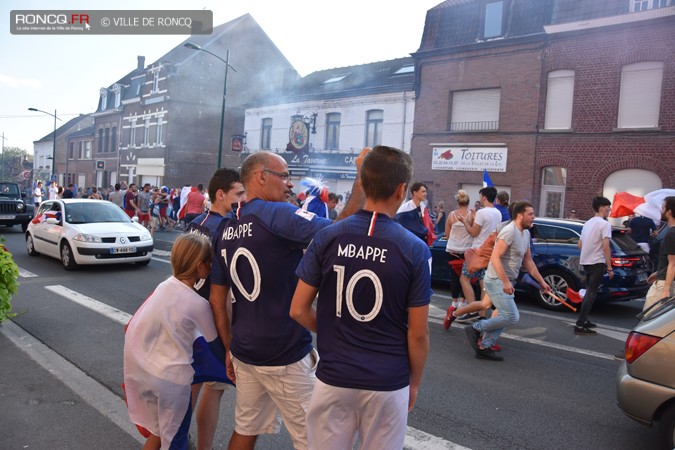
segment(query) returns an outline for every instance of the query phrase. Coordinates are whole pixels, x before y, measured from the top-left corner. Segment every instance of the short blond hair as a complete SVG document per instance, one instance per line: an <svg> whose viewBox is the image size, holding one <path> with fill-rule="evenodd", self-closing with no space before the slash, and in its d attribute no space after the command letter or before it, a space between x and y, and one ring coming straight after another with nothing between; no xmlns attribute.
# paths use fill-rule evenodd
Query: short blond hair
<svg viewBox="0 0 675 450"><path fill-rule="evenodd" d="M180 280L190 279L196 277L198 263L210 261L212 257L212 250L211 243L208 237L201 233L197 232L190 232L179 236L174 243L171 254L171 262L173 270L173 276Z"/></svg>
<svg viewBox="0 0 675 450"><path fill-rule="evenodd" d="M459 190L456 195L455 198L459 205L467 205L471 202L469 196L466 191L462 190Z"/></svg>

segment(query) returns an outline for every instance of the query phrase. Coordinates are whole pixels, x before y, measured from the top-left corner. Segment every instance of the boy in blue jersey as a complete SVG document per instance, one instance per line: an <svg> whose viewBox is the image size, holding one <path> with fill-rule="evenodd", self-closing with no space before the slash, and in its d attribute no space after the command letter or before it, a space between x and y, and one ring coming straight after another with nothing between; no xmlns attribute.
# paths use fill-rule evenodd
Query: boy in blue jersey
<svg viewBox="0 0 675 450"><path fill-rule="evenodd" d="M392 219L403 199L413 170L410 156L395 148L376 146L364 159L360 176L366 199L364 210L318 233L310 245L297 270L300 279L291 306L291 317L317 334L317 344L321 358L318 364L317 380L306 418L309 448L323 450L352 448L358 432L361 440L360 449L402 449L406 430L407 414L414 407L429 347L427 319L431 292L431 253L426 244ZM311 305L318 292L316 311Z"/></svg>
<svg viewBox="0 0 675 450"><path fill-rule="evenodd" d="M252 449L258 434L280 432L280 414L294 442L294 449L307 449L305 418L315 379L315 368L318 357L313 349L310 332L289 317L290 304L297 281L295 271L305 248L318 231L330 225L332 221L302 210L288 202L293 186L286 161L280 156L269 152L259 152L251 155L243 162L240 174L249 201L237 208L235 216L222 222L217 235L211 282L210 301L217 328L226 348L228 376L237 382L235 416L235 428L228 448ZM363 194L357 177L351 200L339 218L345 217L359 209L363 203ZM231 289L233 299L231 328L225 298ZM357 160L357 169L360 164L361 156Z"/></svg>
<svg viewBox="0 0 675 450"><path fill-rule="evenodd" d="M197 231L209 237L213 244L220 223L228 213L232 211L233 205L246 199L244 189L240 179L238 171L227 168L222 168L215 171L208 185L208 193L211 200L211 208L206 212L196 217L188 226L186 232L192 232ZM218 422L221 399L225 389L229 388L228 384L220 382L205 382L200 396L199 390L201 385L197 385L193 390L193 399L200 398L197 409L198 449L211 449L213 445L213 439ZM201 280L195 287L198 293L208 301L210 293L210 277Z"/></svg>

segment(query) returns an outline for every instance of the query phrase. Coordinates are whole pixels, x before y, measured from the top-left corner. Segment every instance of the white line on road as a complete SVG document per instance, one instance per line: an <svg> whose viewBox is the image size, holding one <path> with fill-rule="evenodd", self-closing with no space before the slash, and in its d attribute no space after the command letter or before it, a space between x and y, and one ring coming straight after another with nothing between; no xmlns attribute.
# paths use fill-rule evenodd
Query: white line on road
<svg viewBox="0 0 675 450"><path fill-rule="evenodd" d="M20 268L19 267L18 273L19 271L19 276L23 278L27 278L38 277L38 275L27 270Z"/></svg>
<svg viewBox="0 0 675 450"><path fill-rule="evenodd" d="M44 288L51 291L87 308L92 310L121 324L126 325L131 317L131 315L115 308L60 285L52 285ZM404 448L408 450L444 450L451 449L455 450L467 449L454 443L413 428L408 427ZM136 438L138 434L135 429L125 427L121 427L126 431ZM107 388L99 385L99 387L114 396ZM128 422L128 418L125 407L124 414L126 422ZM98 409L99 408L85 398L93 406Z"/></svg>
<svg viewBox="0 0 675 450"><path fill-rule="evenodd" d="M171 251L156 249L153 250L153 255L156 256L169 256L171 255Z"/></svg>
<svg viewBox="0 0 675 450"><path fill-rule="evenodd" d="M72 290L61 285L52 285L50 286L45 286L46 289L104 316L122 325L126 326L131 318L132 315L106 304Z"/></svg>
<svg viewBox="0 0 675 450"><path fill-rule="evenodd" d="M153 256L154 257L151 257L152 260L164 263L171 264L171 261L163 259L157 258Z"/></svg>
<svg viewBox="0 0 675 450"><path fill-rule="evenodd" d="M48 371L84 400L88 404L94 408L135 439L140 443L144 443L145 439L139 434L136 428L129 419L128 411L124 400L119 397L48 347L11 321L7 320L3 324L0 331L41 366Z"/></svg>

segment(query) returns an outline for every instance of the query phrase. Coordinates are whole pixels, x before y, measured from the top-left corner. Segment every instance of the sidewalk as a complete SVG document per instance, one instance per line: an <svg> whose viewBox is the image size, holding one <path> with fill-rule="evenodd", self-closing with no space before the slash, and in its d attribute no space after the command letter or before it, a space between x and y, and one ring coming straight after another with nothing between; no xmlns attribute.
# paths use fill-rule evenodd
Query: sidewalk
<svg viewBox="0 0 675 450"><path fill-rule="evenodd" d="M0 419L3 428L0 434L0 448L9 450L18 449L37 449L113 450L141 448L143 439L129 421L124 401L58 355L9 319L0 325Z"/></svg>

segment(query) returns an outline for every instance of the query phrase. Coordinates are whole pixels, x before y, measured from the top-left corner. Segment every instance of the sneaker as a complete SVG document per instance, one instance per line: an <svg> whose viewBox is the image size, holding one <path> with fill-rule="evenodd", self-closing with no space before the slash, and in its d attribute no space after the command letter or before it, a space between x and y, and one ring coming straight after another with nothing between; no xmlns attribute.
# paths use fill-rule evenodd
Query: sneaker
<svg viewBox="0 0 675 450"><path fill-rule="evenodd" d="M492 350L496 352L502 351L500 344L496 343L489 348ZM483 346L482 345L482 339L480 339L478 343L479 347Z"/></svg>
<svg viewBox="0 0 675 450"><path fill-rule="evenodd" d="M472 313L468 313L460 316L456 318L457 322L460 323L464 323L473 322L473 321L478 319L479 318L479 314L478 312L474 312Z"/></svg>
<svg viewBox="0 0 675 450"><path fill-rule="evenodd" d="M469 341L469 343L475 351L479 350L478 342L481 336L481 333L477 330L472 327L472 326L468 326L464 329Z"/></svg>
<svg viewBox="0 0 675 450"><path fill-rule="evenodd" d="M446 316L443 325L445 330L448 330L455 319L454 315L453 317L453 312L454 312L456 308L452 306L450 306L447 310Z"/></svg>
<svg viewBox="0 0 675 450"><path fill-rule="evenodd" d="M495 361L503 361L504 358L496 354L495 351L490 348L488 349L484 349L478 348L478 350L476 350L476 358L481 359L485 359Z"/></svg>
<svg viewBox="0 0 675 450"><path fill-rule="evenodd" d="M574 328L574 332L575 334L584 335L594 335L598 333L596 331L586 327L575 326Z"/></svg>
<svg viewBox="0 0 675 450"><path fill-rule="evenodd" d="M583 323L577 323L577 326L581 327L590 328L594 328L598 325L588 320L587 320Z"/></svg>

